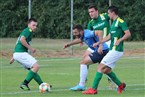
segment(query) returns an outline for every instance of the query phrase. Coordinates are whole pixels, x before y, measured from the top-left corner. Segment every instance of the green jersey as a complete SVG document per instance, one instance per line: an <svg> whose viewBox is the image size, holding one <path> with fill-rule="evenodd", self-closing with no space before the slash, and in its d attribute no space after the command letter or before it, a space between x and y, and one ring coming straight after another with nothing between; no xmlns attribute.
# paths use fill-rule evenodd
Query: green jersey
<svg viewBox="0 0 145 97"><path fill-rule="evenodd" d="M110 19L107 13L102 13L104 14L99 14L98 17L99 18L93 19L88 23L87 29L92 30L103 30L103 37L107 36L109 34L110 28L109 19Z"/></svg>
<svg viewBox="0 0 145 97"><path fill-rule="evenodd" d="M115 46L114 45L116 41L124 36L124 31L128 30L128 26L127 26L126 22L119 17L115 20L114 20L111 26L110 31L111 39L110 50L113 50L123 52L124 48L123 42L124 44L123 40L122 43L121 41L119 45Z"/></svg>
<svg viewBox="0 0 145 97"><path fill-rule="evenodd" d="M28 49L24 46L22 44L20 40L20 39L23 35L26 39L26 41L30 46L30 43L32 39L32 30L29 28L27 28L23 30L19 36L17 40L16 45L14 51L15 52L28 52Z"/></svg>

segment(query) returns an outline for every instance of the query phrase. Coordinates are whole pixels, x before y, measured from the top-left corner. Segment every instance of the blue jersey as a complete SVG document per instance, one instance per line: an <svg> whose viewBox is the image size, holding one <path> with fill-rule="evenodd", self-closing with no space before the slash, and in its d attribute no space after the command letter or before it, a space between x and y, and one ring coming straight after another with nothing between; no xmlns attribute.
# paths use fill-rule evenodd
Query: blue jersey
<svg viewBox="0 0 145 97"><path fill-rule="evenodd" d="M97 37L94 32L95 31L87 30L88 29L84 30L84 34L81 38L81 40L85 42L88 46L88 48L89 46L92 50L97 51L99 46L98 45L95 49L93 46L93 44L99 41L98 35ZM109 48L108 47L106 43L103 43L102 46L103 48L101 49L105 50Z"/></svg>

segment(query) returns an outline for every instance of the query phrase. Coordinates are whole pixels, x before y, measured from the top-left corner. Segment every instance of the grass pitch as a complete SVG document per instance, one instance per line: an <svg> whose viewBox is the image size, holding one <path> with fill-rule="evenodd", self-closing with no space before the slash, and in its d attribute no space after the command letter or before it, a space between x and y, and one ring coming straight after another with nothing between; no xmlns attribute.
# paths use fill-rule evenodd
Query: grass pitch
<svg viewBox="0 0 145 97"><path fill-rule="evenodd" d="M12 65L8 64L10 58L4 55L1 57L0 72L0 97L20 97L18 96L25 97L86 97L84 96L89 97L95 96L102 97L145 97L145 65L145 61L144 54L136 54L136 53L133 55L123 56L117 63L114 72L117 74L121 81L125 82L127 85L126 89L120 96L117 92L115 88L111 89L108 87L108 83L105 74L99 85L98 94L94 95L83 95L80 91L76 91L76 92L68 90L71 87L77 85L77 84L79 80L79 62L81 59L81 57L75 57L67 58L69 57L63 58L60 57L56 58L40 57L36 57L36 58L39 62L41 66L39 73L45 83L46 82L53 85L53 87L49 93L39 93L38 87L37 83L33 79L30 84L31 91L24 91L19 88L20 83L23 81L27 74L27 70L23 69L19 63L15 62ZM62 40L58 45L54 42L49 44L46 46L42 43L39 40L40 44L39 42L35 43L35 41L39 41L35 39L34 42L34 47L39 48L40 51L52 51L53 44L54 44L55 49L53 49L53 51L58 51L64 44ZM127 50L137 50L144 49L144 47L143 42L135 42L127 42L125 46ZM97 64L95 64L90 66L89 71L88 80L86 85L87 87L91 87L95 75ZM16 42L12 42L10 45L8 41L7 44L1 46L2 50L3 51L7 50L11 52L11 50ZM75 46L75 50L80 50L79 46ZM87 49L84 47L81 50ZM134 45L131 47L129 46Z"/></svg>

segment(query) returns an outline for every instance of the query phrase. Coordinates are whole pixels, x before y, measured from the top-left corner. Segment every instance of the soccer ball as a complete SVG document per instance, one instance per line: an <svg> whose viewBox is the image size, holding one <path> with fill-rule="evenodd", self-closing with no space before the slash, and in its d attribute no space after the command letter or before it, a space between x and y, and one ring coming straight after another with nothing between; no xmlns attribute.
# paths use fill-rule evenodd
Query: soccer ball
<svg viewBox="0 0 145 97"><path fill-rule="evenodd" d="M50 92L51 85L50 85L47 83L43 83L39 85L39 90L41 93Z"/></svg>

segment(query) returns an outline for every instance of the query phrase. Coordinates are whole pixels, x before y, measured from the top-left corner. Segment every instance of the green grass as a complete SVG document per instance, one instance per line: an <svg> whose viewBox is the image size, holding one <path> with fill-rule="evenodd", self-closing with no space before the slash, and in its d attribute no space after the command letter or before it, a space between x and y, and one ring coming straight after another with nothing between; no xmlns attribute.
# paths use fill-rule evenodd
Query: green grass
<svg viewBox="0 0 145 97"><path fill-rule="evenodd" d="M30 84L31 90L30 92L19 90L19 85L25 77L27 73L27 70L22 69L20 65L16 62L11 65L8 64L8 59L3 58L1 68L1 85L0 83L1 89L1 97L16 97L20 96L25 97L43 97L47 96L52 97L83 97L87 95L83 95L79 92L70 91L67 89L75 85L76 85L79 79L79 64L80 59L74 58L68 59L70 58L57 58L52 59L40 58L38 59L40 64L41 64L41 68L39 72L44 82L47 82L53 85L52 91L49 93L45 93L43 94L38 92L38 85L33 80ZM140 57L136 58L132 57L122 57L117 64L115 69L114 70L118 76L121 80L126 82L127 86L126 91L122 93L124 94L118 95L116 90L115 89L111 90L108 88L108 85L106 77L104 76L100 84L97 96L102 97L144 97L145 85L144 80L144 68L145 64L142 63L144 63L144 59ZM90 87L92 84L96 68L97 65L92 65L91 67L90 65L87 87ZM86 97L90 97L93 95L90 95Z"/></svg>
<svg viewBox="0 0 145 97"><path fill-rule="evenodd" d="M76 92L67 90L71 87L74 86L78 83L79 79L79 61L82 59L77 57L65 58L49 58L45 57L37 58L41 66L39 73L41 76L44 82L46 82L52 84L53 86L50 93L39 93L38 87L37 83L33 80L30 84L31 91L24 91L20 89L19 88L20 83L23 81L27 73L27 70L24 70L21 66L21 65L16 62L15 61L12 65L8 64L9 60L6 56L1 58L0 71L0 97L53 97L93 97L91 96L98 97L145 97L145 69L144 54L140 55L142 56L137 55L129 56L123 56L117 63L115 69L114 67L114 72L117 74L121 81L123 81L127 84L126 91L125 91L120 95L116 93L118 92L114 89L109 89L108 87L108 83L105 75L104 74L103 78L100 83L98 91L98 94L94 95L84 95L79 91ZM60 49L65 43L69 41L70 40L63 40L55 41L44 39L36 39L38 40L34 40L34 42L33 47L38 48L43 51L49 51L53 50L54 51L60 50L64 50ZM129 49L133 50L134 49L143 49L144 47L143 42L128 42L125 44L125 48L129 50ZM92 85L93 79L95 75L97 64L90 66L88 78L87 87L91 87ZM16 39L4 39L2 41L6 43L2 45L2 50L12 50ZM76 49L81 51L79 46L75 46L75 50ZM80 48L84 50L87 47L82 47ZM52 49L53 45L55 49ZM11 40L11 44L10 42L9 40ZM48 43L47 45L45 44Z"/></svg>

